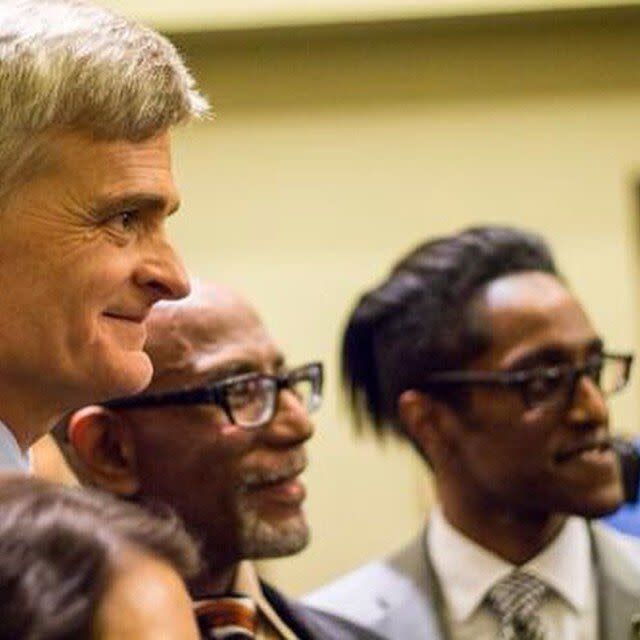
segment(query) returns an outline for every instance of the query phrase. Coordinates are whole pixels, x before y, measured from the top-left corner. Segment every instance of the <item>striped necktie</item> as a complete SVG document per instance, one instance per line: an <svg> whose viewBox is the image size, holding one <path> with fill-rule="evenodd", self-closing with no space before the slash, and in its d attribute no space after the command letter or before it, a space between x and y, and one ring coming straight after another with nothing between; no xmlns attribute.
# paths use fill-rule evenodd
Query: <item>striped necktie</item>
<svg viewBox="0 0 640 640"><path fill-rule="evenodd" d="M195 606L195 613L203 638L214 640L246 640L255 639L258 619L256 603L250 597L237 595L226 595L197 602Z"/></svg>
<svg viewBox="0 0 640 640"><path fill-rule="evenodd" d="M499 640L544 640L545 636L537 610L545 594L548 590L543 582L531 574L516 570L495 585L487 595L486 601L497 615L500 622Z"/></svg>

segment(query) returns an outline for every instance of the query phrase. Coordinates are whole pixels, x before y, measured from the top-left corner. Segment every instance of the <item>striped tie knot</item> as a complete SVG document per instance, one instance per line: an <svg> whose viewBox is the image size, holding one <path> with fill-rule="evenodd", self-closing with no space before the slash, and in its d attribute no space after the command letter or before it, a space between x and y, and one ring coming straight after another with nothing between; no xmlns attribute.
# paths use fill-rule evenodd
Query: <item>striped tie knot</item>
<svg viewBox="0 0 640 640"><path fill-rule="evenodd" d="M256 604L249 596L233 595L225 595L201 601L195 604L195 613L203 637L213 640L246 640L255 638L257 626L257 609Z"/></svg>
<svg viewBox="0 0 640 640"><path fill-rule="evenodd" d="M544 640L544 634L537 611L544 596L548 590L545 584L534 576L522 571L516 570L499 582L491 589L486 598L487 602L499 618L500 626L499 640Z"/></svg>

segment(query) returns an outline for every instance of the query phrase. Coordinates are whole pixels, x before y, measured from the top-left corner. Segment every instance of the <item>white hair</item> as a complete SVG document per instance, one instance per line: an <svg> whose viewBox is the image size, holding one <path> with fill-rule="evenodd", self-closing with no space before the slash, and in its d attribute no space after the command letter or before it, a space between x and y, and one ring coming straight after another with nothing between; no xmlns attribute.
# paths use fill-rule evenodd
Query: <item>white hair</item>
<svg viewBox="0 0 640 640"><path fill-rule="evenodd" d="M206 115L210 106L198 92L193 79L174 47L166 38L152 30L84 0L0 0L0 199L14 182L37 169L41 134L52 129L73 129L85 131L100 139L144 140L173 125Z"/></svg>

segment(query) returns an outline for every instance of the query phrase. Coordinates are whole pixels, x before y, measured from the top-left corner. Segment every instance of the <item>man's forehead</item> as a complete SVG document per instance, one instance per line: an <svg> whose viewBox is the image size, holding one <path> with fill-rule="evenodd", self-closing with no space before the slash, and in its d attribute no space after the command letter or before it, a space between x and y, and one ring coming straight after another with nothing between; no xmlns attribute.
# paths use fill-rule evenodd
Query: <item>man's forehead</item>
<svg viewBox="0 0 640 640"><path fill-rule="evenodd" d="M545 316L552 315L555 310L570 307L576 307L581 309L580 304L562 282L553 275L541 272L521 272L499 278L491 282L484 288L481 299L481 306L493 316L510 316L523 322L526 317Z"/></svg>
<svg viewBox="0 0 640 640"><path fill-rule="evenodd" d="M198 289L185 301L162 304L152 312L149 318L149 337L146 347L154 366L154 380L159 382L164 378L178 376L196 377L204 375L232 360L240 361L259 362L278 359L281 355L257 313L244 299L225 289Z"/></svg>
<svg viewBox="0 0 640 640"><path fill-rule="evenodd" d="M171 141L169 131L164 131L150 138L138 141L98 139L85 131L67 130L43 133L43 144L51 156L51 166L62 176L72 175L80 187L85 187L93 192L97 189L97 202L92 203L96 208L116 204L121 199L147 196L147 200L162 200L166 208L172 211L176 209L179 203L178 193L173 180L171 160Z"/></svg>
<svg viewBox="0 0 640 640"><path fill-rule="evenodd" d="M491 281L485 288L483 297L486 306L493 309L508 308L519 308L533 304L543 308L563 302L571 295L564 284L555 276L548 273L532 271L525 271L504 276Z"/></svg>
<svg viewBox="0 0 640 640"><path fill-rule="evenodd" d="M597 338L590 320L579 302L567 288L553 275L539 272L524 272L503 277L492 282L486 287L482 300L485 319L489 324L494 348L508 350L520 345L523 351L546 342L555 342L559 345L564 344L569 348L578 347Z"/></svg>

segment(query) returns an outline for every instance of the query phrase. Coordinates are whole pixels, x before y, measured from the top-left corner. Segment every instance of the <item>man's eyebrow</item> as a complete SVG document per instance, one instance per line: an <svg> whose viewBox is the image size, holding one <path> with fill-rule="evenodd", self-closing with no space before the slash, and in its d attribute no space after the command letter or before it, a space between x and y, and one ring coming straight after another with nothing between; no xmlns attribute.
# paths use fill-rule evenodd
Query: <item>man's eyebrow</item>
<svg viewBox="0 0 640 640"><path fill-rule="evenodd" d="M570 353L567 349L560 346L553 345L549 345L544 347L536 349L518 358L509 365L508 370L513 371L521 370L535 367L543 365L562 363L570 358Z"/></svg>
<svg viewBox="0 0 640 640"><path fill-rule="evenodd" d="M522 356L508 366L509 371L521 370L550 363L561 363L572 359L573 351L564 345L555 344L551 344L535 350ZM585 345L584 349L587 353L591 354L602 351L604 347L602 339L598 338L594 338Z"/></svg>
<svg viewBox="0 0 640 640"><path fill-rule="evenodd" d="M244 374L259 372L259 369L255 362L247 360L237 360L214 367L207 373L206 381L209 383L215 383L223 380L227 378L233 377Z"/></svg>
<svg viewBox="0 0 640 640"><path fill-rule="evenodd" d="M235 360L212 368L208 373L206 378L208 383L215 383L228 378L251 373L262 373L261 368L254 360ZM273 369L276 373L286 368L286 361L283 354L278 354L273 363Z"/></svg>
<svg viewBox="0 0 640 640"><path fill-rule="evenodd" d="M168 215L173 214L180 206L180 201L169 201L164 197L152 193L140 192L128 194L115 198L105 198L97 201L92 208L95 213L102 216L112 214L116 214L125 210L132 209L147 211L163 211L168 210Z"/></svg>

